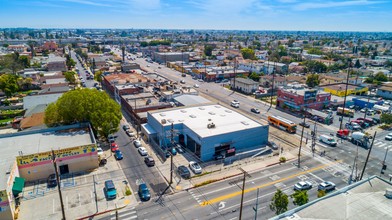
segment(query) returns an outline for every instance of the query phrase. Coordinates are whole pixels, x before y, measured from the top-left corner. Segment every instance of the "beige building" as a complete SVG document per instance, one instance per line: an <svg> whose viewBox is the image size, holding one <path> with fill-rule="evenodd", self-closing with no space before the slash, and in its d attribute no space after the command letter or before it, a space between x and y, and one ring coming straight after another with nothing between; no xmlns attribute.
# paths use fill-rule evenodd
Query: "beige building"
<svg viewBox="0 0 392 220"><path fill-rule="evenodd" d="M22 203L23 190L25 181L46 180L48 176L55 173L52 157L52 150L55 155L58 169L60 175L64 175L88 170L97 168L99 164L96 145L93 133L88 125L84 126L79 125L74 125L40 130L36 130L0 135L0 141L1 145L0 152L1 157L0 164L0 219L13 219L17 215L19 208L17 204Z"/></svg>

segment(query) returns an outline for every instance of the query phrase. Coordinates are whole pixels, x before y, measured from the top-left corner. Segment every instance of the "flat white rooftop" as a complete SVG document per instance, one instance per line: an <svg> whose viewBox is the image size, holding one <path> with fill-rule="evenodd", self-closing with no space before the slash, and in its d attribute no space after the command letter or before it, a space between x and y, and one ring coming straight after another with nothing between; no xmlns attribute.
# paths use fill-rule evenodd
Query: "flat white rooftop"
<svg viewBox="0 0 392 220"><path fill-rule="evenodd" d="M232 109L229 109L220 105L204 105L202 106L198 106L185 108L181 108L173 110L155 112L150 114L159 122L166 121L165 125L170 125L171 123L178 124L183 124L192 130L202 138L243 130L250 129L263 126L267 124L262 124L251 119L237 112ZM215 128L208 128L207 125L211 123L215 124Z"/></svg>
<svg viewBox="0 0 392 220"><path fill-rule="evenodd" d="M12 134L0 135L0 190L4 188L8 179L7 171L9 171L17 156L21 154L26 155L50 151L51 149L56 150L86 145L94 143L88 128L77 128L45 132L36 131L35 133L29 132L20 132Z"/></svg>

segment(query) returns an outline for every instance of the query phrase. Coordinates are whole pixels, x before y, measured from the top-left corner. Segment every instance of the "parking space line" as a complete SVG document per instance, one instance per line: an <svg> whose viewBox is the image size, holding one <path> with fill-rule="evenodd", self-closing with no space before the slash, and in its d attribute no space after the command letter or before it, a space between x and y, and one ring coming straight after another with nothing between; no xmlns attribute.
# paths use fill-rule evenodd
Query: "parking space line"
<svg viewBox="0 0 392 220"><path fill-rule="evenodd" d="M52 211L53 213L52 214L56 213L55 212L55 199L53 199L53 204L52 202L53 206Z"/></svg>

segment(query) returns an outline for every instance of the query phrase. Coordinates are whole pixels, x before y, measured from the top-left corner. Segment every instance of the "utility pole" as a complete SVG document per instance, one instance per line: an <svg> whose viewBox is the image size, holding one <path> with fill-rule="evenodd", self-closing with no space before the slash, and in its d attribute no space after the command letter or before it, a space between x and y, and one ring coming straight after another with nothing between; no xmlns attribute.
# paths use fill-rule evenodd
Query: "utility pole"
<svg viewBox="0 0 392 220"><path fill-rule="evenodd" d="M274 91L274 87L275 71L275 66L274 64L274 68L272 72L272 86L270 100L270 106L268 110L268 112L270 108L271 110L273 97ZM269 60L268 62L268 72L269 70Z"/></svg>
<svg viewBox="0 0 392 220"><path fill-rule="evenodd" d="M365 111L364 119L366 119L367 113L368 112L370 97L370 93L368 96L368 99Z"/></svg>
<svg viewBox="0 0 392 220"><path fill-rule="evenodd" d="M173 182L173 155L170 151L171 158L170 167L170 181L169 186L170 184L170 187ZM171 123L171 149L174 145L174 125L175 124Z"/></svg>
<svg viewBox="0 0 392 220"><path fill-rule="evenodd" d="M340 122L340 126L339 130L342 130L343 119L344 117L345 109L346 101L348 86L349 77L350 73L351 61L351 59L348 64L347 76L346 80L346 84L344 98L344 102L342 112L343 113L341 117L342 117Z"/></svg>
<svg viewBox="0 0 392 220"><path fill-rule="evenodd" d="M360 178L360 180L362 180L367 164L369 158L374 142L375 136L376 138L377 130L374 134L372 142L367 156L362 172Z"/></svg>
<svg viewBox="0 0 392 220"><path fill-rule="evenodd" d="M245 184L246 176L250 176L246 171L241 168L239 168L240 172L241 170L243 174L243 180L241 197L240 209L239 220L243 219L242 218L243 204L244 191L245 189Z"/></svg>
<svg viewBox="0 0 392 220"><path fill-rule="evenodd" d="M383 174L384 174L384 170L386 170L387 166L385 163L387 156L389 148L386 148L386 150L384 158L382 165L382 167L380 173L380 178L382 173Z"/></svg>
<svg viewBox="0 0 392 220"><path fill-rule="evenodd" d="M58 172L56 158L53 148L52 150L52 161L54 166L56 178L58 189L60 200L61 207L62 213L62 218L63 216L62 220L66 220L64 206L62 196L61 188L61 184Z"/></svg>
<svg viewBox="0 0 392 220"><path fill-rule="evenodd" d="M312 151L314 157L314 155L316 142L317 134L317 120L316 118L314 125L314 127L312 139Z"/></svg>
<svg viewBox="0 0 392 220"><path fill-rule="evenodd" d="M258 205L259 192L259 188L257 188L257 192L256 203L255 207L253 207L253 209L255 212L255 220L257 220Z"/></svg>
<svg viewBox="0 0 392 220"><path fill-rule="evenodd" d="M304 122L303 120L304 125L302 127L301 136L299 149L298 156L298 168L300 168L300 158L302 146L302 142L305 124L306 117L304 116L303 115L304 119Z"/></svg>

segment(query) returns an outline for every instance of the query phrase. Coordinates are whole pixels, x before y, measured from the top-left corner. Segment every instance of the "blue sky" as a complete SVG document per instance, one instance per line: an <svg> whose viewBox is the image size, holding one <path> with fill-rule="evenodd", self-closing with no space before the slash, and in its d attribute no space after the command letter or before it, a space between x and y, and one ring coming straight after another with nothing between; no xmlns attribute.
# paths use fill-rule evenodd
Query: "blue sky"
<svg viewBox="0 0 392 220"><path fill-rule="evenodd" d="M0 27L71 28L151 28L188 29L263 30L311 30L334 31L392 31L392 0L0 0Z"/></svg>

